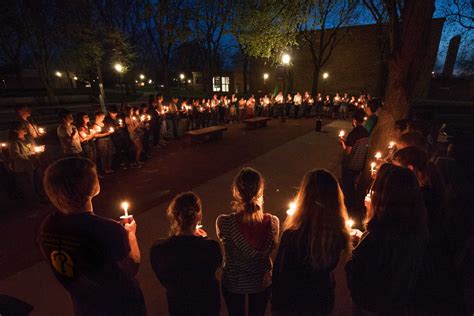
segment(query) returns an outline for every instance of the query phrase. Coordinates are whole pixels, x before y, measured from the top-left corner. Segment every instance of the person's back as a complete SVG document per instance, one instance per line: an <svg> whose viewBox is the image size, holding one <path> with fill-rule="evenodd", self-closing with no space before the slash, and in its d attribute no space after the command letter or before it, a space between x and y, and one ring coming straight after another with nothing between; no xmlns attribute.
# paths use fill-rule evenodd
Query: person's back
<svg viewBox="0 0 474 316"><path fill-rule="evenodd" d="M305 315L330 315L335 299L335 283L333 272L337 265L341 254L349 249L349 232L346 226L347 214L344 204L343 196L336 178L325 170L315 170L307 173L304 178L295 200L294 212L287 217L284 226L285 231L282 236L272 275L272 310L274 315L288 315L292 314Z"/></svg>
<svg viewBox="0 0 474 316"><path fill-rule="evenodd" d="M56 278L70 294L76 315L146 315L143 297L138 284L134 277L137 272L140 259L140 253L135 235L136 225L135 220L123 226L119 222L94 215L92 207L92 198L101 192L95 166L89 159L75 157L58 160L46 170L44 181L45 190L57 211L46 218L41 226L38 241L42 254L49 264Z"/></svg>
<svg viewBox="0 0 474 316"><path fill-rule="evenodd" d="M173 236L169 238L158 240L152 247L150 253L150 258L152 267L157 277L166 289L170 315L174 315L178 314L182 315L186 314L191 315L211 315L219 313L219 303L220 298L219 285L215 275L216 270L220 267L222 258L219 244L215 241L198 236L186 236Z"/></svg>
<svg viewBox="0 0 474 316"><path fill-rule="evenodd" d="M119 266L118 261L128 256L130 250L127 233L120 224L112 220L100 217L90 213L67 215L57 212L47 217L41 226L39 238L40 247L43 254L49 261L55 276L70 294L78 314L83 315L98 313L108 314L115 313L130 315L141 314L140 310L143 299L137 282L123 271Z"/></svg>

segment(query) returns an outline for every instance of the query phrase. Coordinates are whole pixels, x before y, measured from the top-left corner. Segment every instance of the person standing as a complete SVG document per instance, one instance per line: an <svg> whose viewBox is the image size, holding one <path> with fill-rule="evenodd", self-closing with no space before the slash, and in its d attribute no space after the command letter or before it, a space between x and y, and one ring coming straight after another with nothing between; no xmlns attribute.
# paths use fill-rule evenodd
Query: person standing
<svg viewBox="0 0 474 316"><path fill-rule="evenodd" d="M352 315L415 315L414 308L417 304L415 297L416 288L423 265L423 259L427 250L429 233L426 212L421 191L415 176L410 170L385 163L379 169L370 192L370 202L367 202L366 229L345 268L349 288L352 300Z"/></svg>
<svg viewBox="0 0 474 316"><path fill-rule="evenodd" d="M368 100L366 108L365 106L365 110L367 115L367 119L364 125L364 126L367 130L370 136L377 123L378 119L378 117L376 113L380 107L380 103L379 99L375 98Z"/></svg>
<svg viewBox="0 0 474 316"><path fill-rule="evenodd" d="M83 155L90 160L96 164L96 147L94 142L95 134L95 130L90 128L89 123L90 125L90 119L87 113L83 112L77 113L76 122L76 126L77 126L82 148Z"/></svg>
<svg viewBox="0 0 474 316"><path fill-rule="evenodd" d="M173 135L175 139L179 139L178 127L179 129L179 116L177 102L178 102L178 98L173 97L169 105L169 115L172 125Z"/></svg>
<svg viewBox="0 0 474 316"><path fill-rule="evenodd" d="M297 92L294 97L293 99L294 105L294 116L293 114L294 119L297 119L299 116L299 111L303 100L301 95L300 92Z"/></svg>
<svg viewBox="0 0 474 316"><path fill-rule="evenodd" d="M102 173L109 174L114 172L112 169L112 157L113 145L110 135L116 131L113 127L109 127L107 130L104 122L105 118L105 113L101 111L97 111L95 116L95 120L93 126L94 131L95 129L95 135L97 152L97 156L98 164Z"/></svg>
<svg viewBox="0 0 474 316"><path fill-rule="evenodd" d="M39 231L38 241L41 252L59 283L64 287L71 297L75 316L102 315L146 315L144 299L137 280L135 279L140 261L140 254L136 234L136 224L134 220L123 225L116 221L96 215L93 209L92 199L100 193L100 186L95 166L90 160L82 157L69 157L57 161L48 167L45 173L44 182L45 191L56 210L44 220Z"/></svg>
<svg viewBox="0 0 474 316"><path fill-rule="evenodd" d="M23 124L27 131L27 135L26 136L27 138L31 138L33 140L37 139L42 136L43 136L39 129L38 128L33 122L32 124L31 115L31 110L28 106L24 105L16 105L15 107L15 111L18 121Z"/></svg>
<svg viewBox="0 0 474 316"><path fill-rule="evenodd" d="M238 121L241 122L246 119L246 105L247 103L244 97L245 96L241 96L241 97L238 102L238 107L239 111L238 116Z"/></svg>
<svg viewBox="0 0 474 316"><path fill-rule="evenodd" d="M62 122L57 129L57 133L63 152L65 156L82 156L82 149L80 139L77 128L73 124L73 117L71 112L67 110L62 110L59 112L59 116Z"/></svg>
<svg viewBox="0 0 474 316"><path fill-rule="evenodd" d="M248 308L249 315L264 315L270 295L272 261L270 255L276 247L279 231L279 221L277 217L263 211L264 178L252 168L243 168L235 179L232 188L234 200L233 205L233 213L220 215L216 221L217 236L223 245L224 251L224 261L221 285L223 294L227 307L230 316L245 315L245 301L247 296L249 301Z"/></svg>
<svg viewBox="0 0 474 316"><path fill-rule="evenodd" d="M129 106L125 106L125 123L129 136L129 137L135 148L135 154L134 161L131 165L132 168L138 168L144 165L140 159L143 148L141 140L138 131L140 124L137 117L133 115L133 109Z"/></svg>
<svg viewBox="0 0 474 316"><path fill-rule="evenodd" d="M277 95L275 97L276 108L277 108L275 115L280 115L281 112L282 114L284 110L285 112L285 108L284 106L285 100L282 92L280 90Z"/></svg>
<svg viewBox="0 0 474 316"><path fill-rule="evenodd" d="M336 178L329 172L325 170L312 170L305 175L295 201L296 207L294 213L288 216L285 222L280 244L273 269L272 284L272 315L330 315L335 301L335 282L333 273L343 253L350 253L350 242L349 229L346 225L347 213L344 204L343 195Z"/></svg>
<svg viewBox="0 0 474 316"><path fill-rule="evenodd" d="M151 126L151 131L153 142L153 146L158 146L160 142L160 136L161 124L160 119L161 121L161 116L159 111L158 100L158 95L157 98L153 100L153 101L150 106L150 110L151 120L150 124Z"/></svg>
<svg viewBox="0 0 474 316"><path fill-rule="evenodd" d="M192 192L185 192L175 197L168 207L167 214L171 224L170 237L156 241L150 251L151 265L156 276L165 288L167 298L169 315L219 315L220 307L220 299L219 284L215 275L217 269L221 266L222 260L221 250L218 242L208 239L205 231L197 227L202 219L202 206L200 198Z"/></svg>
<svg viewBox="0 0 474 316"><path fill-rule="evenodd" d="M293 107L293 98L290 92L289 94L288 92L285 105L285 110L286 112L284 113L288 119L290 117L290 113Z"/></svg>
<svg viewBox="0 0 474 316"><path fill-rule="evenodd" d="M114 129L114 133L111 134L111 138L112 142L115 152L112 158L112 164L113 168L120 168L124 170L127 169L127 165L129 164L128 156L129 158L129 149L131 146L131 142L126 132L126 128L122 117L119 116L117 107L114 105L108 106L108 114L104 121L106 130Z"/></svg>

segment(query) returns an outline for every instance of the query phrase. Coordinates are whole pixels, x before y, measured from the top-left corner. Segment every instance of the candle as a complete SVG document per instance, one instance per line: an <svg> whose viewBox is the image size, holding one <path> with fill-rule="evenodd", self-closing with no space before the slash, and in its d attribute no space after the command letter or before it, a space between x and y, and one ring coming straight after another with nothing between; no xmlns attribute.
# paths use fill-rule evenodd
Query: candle
<svg viewBox="0 0 474 316"><path fill-rule="evenodd" d="M1 143L0 146L3 148L7 147L7 143Z"/></svg>
<svg viewBox="0 0 474 316"><path fill-rule="evenodd" d="M121 204L121 206L124 211L124 215L120 216L120 219L123 224L130 223L133 221L133 216L128 213L129 204L127 201L123 201Z"/></svg>
<svg viewBox="0 0 474 316"><path fill-rule="evenodd" d="M147 115L147 120L150 121L151 119L151 115Z"/></svg>
<svg viewBox="0 0 474 316"><path fill-rule="evenodd" d="M372 191L369 191L365 197L364 200L366 203L371 203L371 197Z"/></svg>
<svg viewBox="0 0 474 316"><path fill-rule="evenodd" d="M35 152L38 153L44 152L45 147L43 146L35 146L34 149Z"/></svg>
<svg viewBox="0 0 474 316"><path fill-rule="evenodd" d="M133 121L136 121L137 119L134 115L132 118Z"/></svg>
<svg viewBox="0 0 474 316"><path fill-rule="evenodd" d="M141 121L145 121L145 115L141 115L140 119Z"/></svg>
<svg viewBox="0 0 474 316"><path fill-rule="evenodd" d="M351 229L352 229L352 228L354 224L354 220L353 220L350 218L348 218L345 223L348 228Z"/></svg>
<svg viewBox="0 0 474 316"><path fill-rule="evenodd" d="M295 213L296 209L296 201L295 203L294 201L289 203L289 209L286 211L287 215L291 216L292 215Z"/></svg>
<svg viewBox="0 0 474 316"><path fill-rule="evenodd" d="M201 229L202 229L203 225L199 224L196 225L196 230Z"/></svg>
<svg viewBox="0 0 474 316"><path fill-rule="evenodd" d="M122 202L121 207L123 208L124 212L124 216L127 217L129 216L128 212L129 204L127 201L123 201L125 202Z"/></svg>
<svg viewBox="0 0 474 316"><path fill-rule="evenodd" d="M45 129L41 127L39 128L38 129L39 134L45 134Z"/></svg>
<svg viewBox="0 0 474 316"><path fill-rule="evenodd" d="M368 120L367 119L367 117L364 117L364 121ZM363 109L363 106L362 107Z"/></svg>
<svg viewBox="0 0 474 316"><path fill-rule="evenodd" d="M344 137L345 133L344 129L343 131L342 129L339 133L339 137L341 138Z"/></svg>
<svg viewBox="0 0 474 316"><path fill-rule="evenodd" d="M114 132L114 128L112 127L110 127L109 132L113 133Z"/></svg>
<svg viewBox="0 0 474 316"><path fill-rule="evenodd" d="M393 141L390 141L388 147L389 149L393 149L396 145L397 144Z"/></svg>
<svg viewBox="0 0 474 316"><path fill-rule="evenodd" d="M377 163L373 162L370 164L370 168L371 174L372 175L374 174L376 170L375 171L376 164Z"/></svg>
<svg viewBox="0 0 474 316"><path fill-rule="evenodd" d="M382 153L380 152L375 152L377 153L373 156L378 160L380 160L382 157Z"/></svg>
<svg viewBox="0 0 474 316"><path fill-rule="evenodd" d="M96 128L97 132L101 132L102 131L102 127L98 126Z"/></svg>

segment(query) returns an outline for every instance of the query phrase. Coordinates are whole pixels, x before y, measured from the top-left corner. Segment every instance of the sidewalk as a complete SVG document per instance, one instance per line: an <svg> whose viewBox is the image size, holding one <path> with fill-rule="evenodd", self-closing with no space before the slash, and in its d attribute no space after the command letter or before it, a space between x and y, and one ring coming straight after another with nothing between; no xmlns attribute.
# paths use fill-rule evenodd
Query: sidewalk
<svg viewBox="0 0 474 316"><path fill-rule="evenodd" d="M338 132L342 128L347 131L351 128L348 122L336 121L324 127L324 132L320 133L311 132L272 150L250 161L244 165L255 168L262 173L266 180L265 209L279 217L282 223L286 216L285 211L297 188L304 174L314 168L324 168L339 174L340 149L337 142ZM70 300L67 294L54 279L46 264L41 262L10 277L0 282L0 292L24 300L35 307L32 315L70 315L72 311ZM164 290L156 279L149 263L149 249L155 239L166 236L168 229L168 224L165 216L167 203L156 206L136 217L138 225L138 238L142 254L142 262L138 276L146 300L148 315L165 315L167 310ZM230 188L233 179L242 165L192 189L202 198L204 215L203 222L204 228L208 233L210 238L216 238L214 225L216 217L221 213L230 212L231 193ZM336 306L333 315L349 315L349 295L343 281L345 277L341 269L336 274Z"/></svg>

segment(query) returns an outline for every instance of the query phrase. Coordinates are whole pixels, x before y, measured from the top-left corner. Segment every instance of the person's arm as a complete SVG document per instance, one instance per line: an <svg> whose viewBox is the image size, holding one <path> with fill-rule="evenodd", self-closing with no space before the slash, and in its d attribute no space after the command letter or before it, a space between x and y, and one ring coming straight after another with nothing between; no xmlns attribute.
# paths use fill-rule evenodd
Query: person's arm
<svg viewBox="0 0 474 316"><path fill-rule="evenodd" d="M86 142L94 138L96 133L92 132L89 134L88 134L84 131L79 131L79 135L81 143Z"/></svg>
<svg viewBox="0 0 474 316"><path fill-rule="evenodd" d="M72 126L72 130L70 134L68 133L67 129L63 126L61 126L58 130L58 136L66 141L67 143L72 144L74 138L77 132L77 128L74 126Z"/></svg>
<svg viewBox="0 0 474 316"><path fill-rule="evenodd" d="M136 223L134 220L129 224L125 224L124 227L128 234L128 240L130 248L130 251L127 257L119 261L119 265L125 273L132 277L137 274L141 256L136 236Z"/></svg>

